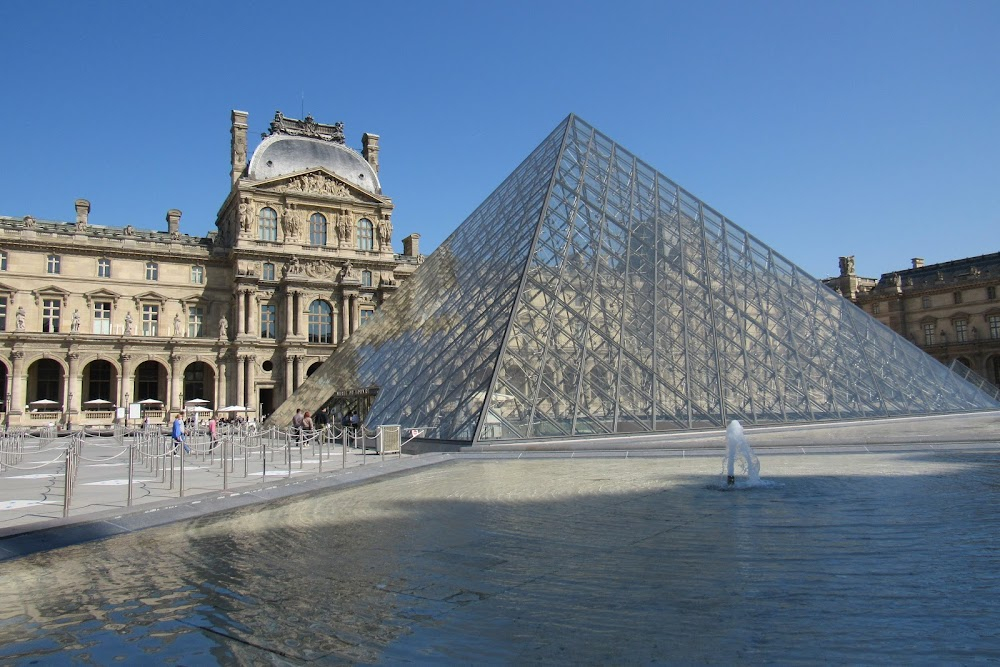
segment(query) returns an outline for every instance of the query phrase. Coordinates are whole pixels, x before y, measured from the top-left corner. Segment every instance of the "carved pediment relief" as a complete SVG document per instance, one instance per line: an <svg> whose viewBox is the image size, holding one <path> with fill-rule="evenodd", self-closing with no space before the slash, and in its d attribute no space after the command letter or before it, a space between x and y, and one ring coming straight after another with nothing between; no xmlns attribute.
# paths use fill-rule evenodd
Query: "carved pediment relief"
<svg viewBox="0 0 1000 667"><path fill-rule="evenodd" d="M384 199L345 182L327 170L321 168L284 176L256 184L256 189L274 192L298 193L317 196L326 196L370 203L384 203Z"/></svg>
<svg viewBox="0 0 1000 667"><path fill-rule="evenodd" d="M162 306L166 304L167 298L164 296L152 291L148 291L141 294L135 295L132 297L137 309L141 309L141 304L154 302L158 303Z"/></svg>
<svg viewBox="0 0 1000 667"><path fill-rule="evenodd" d="M98 301L111 301L116 307L118 301L121 297L121 295L110 290L102 288L100 289L85 293L84 297L87 302L88 306Z"/></svg>
<svg viewBox="0 0 1000 667"><path fill-rule="evenodd" d="M36 305L40 305L43 298L60 298L64 306L66 305L68 297L70 293L66 290L54 285L40 288L32 291L32 293Z"/></svg>

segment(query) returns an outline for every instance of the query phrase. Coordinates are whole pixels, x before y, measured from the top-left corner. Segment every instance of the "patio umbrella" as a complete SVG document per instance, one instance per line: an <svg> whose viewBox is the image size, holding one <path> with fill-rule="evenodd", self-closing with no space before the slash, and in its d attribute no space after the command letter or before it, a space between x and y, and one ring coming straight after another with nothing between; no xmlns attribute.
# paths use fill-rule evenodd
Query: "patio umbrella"
<svg viewBox="0 0 1000 667"><path fill-rule="evenodd" d="M233 405L217 409L216 412L244 412L253 411L253 409L249 409L246 407L237 405Z"/></svg>
<svg viewBox="0 0 1000 667"><path fill-rule="evenodd" d="M184 402L187 405L193 404L200 405L208 404L210 401L200 398L195 398L197 399L192 399Z"/></svg>
<svg viewBox="0 0 1000 667"><path fill-rule="evenodd" d="M207 408L200 406L194 406L186 409L187 412L199 413L206 412L212 412L211 408Z"/></svg>
<svg viewBox="0 0 1000 667"><path fill-rule="evenodd" d="M111 401L103 399L93 399L84 402L84 405L112 405Z"/></svg>
<svg viewBox="0 0 1000 667"><path fill-rule="evenodd" d="M28 405L45 406L56 406L61 405L56 401L48 399L38 399L40 400L31 401Z"/></svg>
<svg viewBox="0 0 1000 667"><path fill-rule="evenodd" d="M141 405L155 405L153 404L159 405L164 403L158 399L148 398L137 402Z"/></svg>

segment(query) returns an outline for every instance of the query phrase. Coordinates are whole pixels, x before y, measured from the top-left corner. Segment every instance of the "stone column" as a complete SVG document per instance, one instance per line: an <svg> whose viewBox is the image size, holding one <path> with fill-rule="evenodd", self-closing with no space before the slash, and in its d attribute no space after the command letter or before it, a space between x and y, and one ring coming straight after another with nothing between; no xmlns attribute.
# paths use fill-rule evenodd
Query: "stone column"
<svg viewBox="0 0 1000 667"><path fill-rule="evenodd" d="M252 288L248 290L248 320L247 333L251 335L253 339L258 339L260 333L257 323L259 315L259 295L255 289Z"/></svg>
<svg viewBox="0 0 1000 667"><path fill-rule="evenodd" d="M136 398L133 383L132 355L127 353L123 353L120 358L122 371L117 394L117 399L118 407L125 406L125 393L129 393L131 398ZM165 406L169 404L169 398L168 401Z"/></svg>
<svg viewBox="0 0 1000 667"><path fill-rule="evenodd" d="M301 324L300 320L301 306L301 292L297 290L293 294L293 331L295 336L301 336Z"/></svg>
<svg viewBox="0 0 1000 667"><path fill-rule="evenodd" d="M247 379L246 384L247 398L247 402L242 405L255 410L259 407L258 402L258 394L256 390L256 370L255 357L251 355L246 356Z"/></svg>
<svg viewBox="0 0 1000 667"><path fill-rule="evenodd" d="M12 364L11 371L11 402L10 407L11 415L22 415L24 411L26 388L23 365L24 353L22 350L12 350L11 355Z"/></svg>
<svg viewBox="0 0 1000 667"><path fill-rule="evenodd" d="M286 340L290 338L294 335L294 293L286 287L285 298L285 326L284 337Z"/></svg>
<svg viewBox="0 0 1000 667"><path fill-rule="evenodd" d="M79 414L82 397L80 394L82 389L81 380L79 376L79 352L72 351L67 356L68 362L67 393L66 397L67 401L66 410L69 415L75 415ZM70 400L70 394L72 394L72 400Z"/></svg>
<svg viewBox="0 0 1000 667"><path fill-rule="evenodd" d="M169 357L171 365L171 377L169 383L170 390L167 399L167 405L171 406L170 412L178 412L183 410L182 383L182 373L180 368L181 356L177 354L173 354Z"/></svg>
<svg viewBox="0 0 1000 667"><path fill-rule="evenodd" d="M301 384L303 380L302 364L303 358L302 356L294 356L294 379L295 389L297 389Z"/></svg>
<svg viewBox="0 0 1000 667"><path fill-rule="evenodd" d="M221 353L217 358L217 379L216 408L220 407L224 407L230 404L227 394L227 376L226 378L227 364L225 353Z"/></svg>
<svg viewBox="0 0 1000 667"><path fill-rule="evenodd" d="M237 337L243 333L245 315L244 310L244 302L242 289L237 289L236 294L236 308L235 319L236 333Z"/></svg>
<svg viewBox="0 0 1000 667"><path fill-rule="evenodd" d="M237 394L237 404L249 407L246 403L245 386L245 371L247 356L242 354L237 356L236 372Z"/></svg>
<svg viewBox="0 0 1000 667"><path fill-rule="evenodd" d="M294 358L290 355L286 355L285 360L284 385L284 399L286 400L290 397L294 390L293 364Z"/></svg>

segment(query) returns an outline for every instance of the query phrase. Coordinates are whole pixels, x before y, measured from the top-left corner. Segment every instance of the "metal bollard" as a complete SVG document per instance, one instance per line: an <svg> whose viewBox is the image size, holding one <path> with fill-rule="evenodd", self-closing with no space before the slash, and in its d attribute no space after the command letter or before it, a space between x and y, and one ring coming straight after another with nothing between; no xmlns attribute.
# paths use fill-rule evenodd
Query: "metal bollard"
<svg viewBox="0 0 1000 667"><path fill-rule="evenodd" d="M128 483L127 506L131 508L133 501L133 492L134 470L134 456L135 448L134 444L129 446L128 469Z"/></svg>

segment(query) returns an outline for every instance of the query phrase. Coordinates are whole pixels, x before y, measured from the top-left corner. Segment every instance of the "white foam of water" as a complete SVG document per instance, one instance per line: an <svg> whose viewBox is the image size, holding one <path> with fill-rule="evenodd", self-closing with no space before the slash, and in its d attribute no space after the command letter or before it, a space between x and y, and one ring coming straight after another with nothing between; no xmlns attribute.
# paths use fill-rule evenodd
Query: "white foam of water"
<svg viewBox="0 0 1000 667"><path fill-rule="evenodd" d="M728 486L728 478L734 479L736 488L744 488L764 486L770 486L761 480L759 475L760 467L759 461L749 444L739 420L732 420L727 428L727 449L722 476L722 484Z"/></svg>

